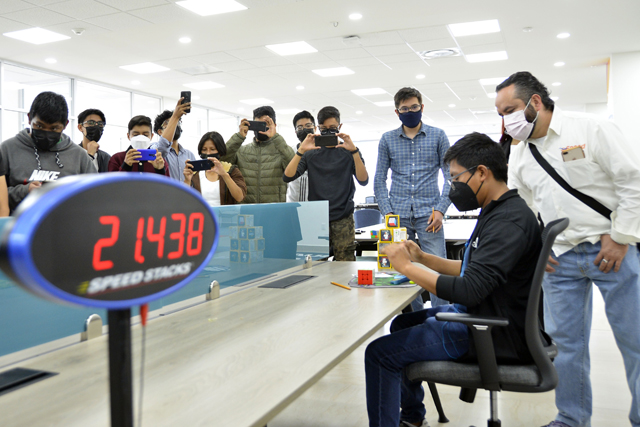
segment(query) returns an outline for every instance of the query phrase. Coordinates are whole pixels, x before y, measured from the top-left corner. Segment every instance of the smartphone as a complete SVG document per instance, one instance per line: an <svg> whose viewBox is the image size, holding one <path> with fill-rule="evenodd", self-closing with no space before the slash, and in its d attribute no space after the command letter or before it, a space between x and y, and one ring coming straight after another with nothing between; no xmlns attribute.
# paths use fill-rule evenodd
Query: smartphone
<svg viewBox="0 0 640 427"><path fill-rule="evenodd" d="M210 170L214 165L212 161L210 160L193 160L188 162L193 166L193 171L203 171Z"/></svg>
<svg viewBox="0 0 640 427"><path fill-rule="evenodd" d="M314 137L315 145L319 147L322 146L337 146L338 144L338 137L335 135L315 135Z"/></svg>
<svg viewBox="0 0 640 427"><path fill-rule="evenodd" d="M155 161L156 159L156 154L157 150L153 149L140 149L136 151L138 151L141 153L142 157L136 160L139 161Z"/></svg>
<svg viewBox="0 0 640 427"><path fill-rule="evenodd" d="M577 146L569 149L565 150L562 151L562 157L564 162L572 161L575 160L584 159L585 157L584 151L581 146Z"/></svg>
<svg viewBox="0 0 640 427"><path fill-rule="evenodd" d="M267 126L266 122L260 121L248 121L249 125L249 130L252 131L261 131L266 132L267 130Z"/></svg>
<svg viewBox="0 0 640 427"><path fill-rule="evenodd" d="M192 102L191 101L191 91L182 91L180 95L181 98L183 98L181 104L188 103ZM190 113L191 109L190 108L184 111L187 113Z"/></svg>

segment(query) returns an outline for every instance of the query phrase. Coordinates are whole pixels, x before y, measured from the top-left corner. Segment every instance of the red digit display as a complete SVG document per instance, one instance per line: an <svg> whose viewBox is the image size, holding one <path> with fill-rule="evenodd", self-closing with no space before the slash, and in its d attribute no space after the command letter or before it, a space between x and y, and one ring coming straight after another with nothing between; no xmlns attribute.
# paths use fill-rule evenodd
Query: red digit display
<svg viewBox="0 0 640 427"><path fill-rule="evenodd" d="M147 234L147 238L149 242L154 242L158 243L157 257L162 260L164 254L164 250L166 225L166 217L162 217L160 221L160 227L159 232L155 234L153 233L154 221L153 217L148 217Z"/></svg>
<svg viewBox="0 0 640 427"><path fill-rule="evenodd" d="M186 218L185 214L180 213L176 213L171 215L172 220L180 222L180 231L176 232L170 234L170 240L178 240L178 249L175 251L168 254L168 259L176 259L182 257L184 250L184 240L186 225Z"/></svg>
<svg viewBox="0 0 640 427"><path fill-rule="evenodd" d="M137 233L136 236L137 238L135 248L135 256L134 254L135 261L141 264L145 262L145 258L142 255L142 239L144 235L144 222L145 222L144 218L140 218L138 221Z"/></svg>
<svg viewBox="0 0 640 427"><path fill-rule="evenodd" d="M101 216L98 221L104 225L112 225L112 232L110 237L99 239L94 246L93 259L93 267L95 271L105 270L113 268L113 262L109 260L101 260L101 253L103 248L112 246L117 242L119 235L120 219L116 216Z"/></svg>
<svg viewBox="0 0 640 427"><path fill-rule="evenodd" d="M188 256L195 256L199 255L202 249L202 241L204 225L204 215L199 212L195 212L189 216L189 229L187 241L187 246L186 251ZM198 220L198 229L194 231L194 224L195 220ZM197 246L193 249L193 239L197 240Z"/></svg>

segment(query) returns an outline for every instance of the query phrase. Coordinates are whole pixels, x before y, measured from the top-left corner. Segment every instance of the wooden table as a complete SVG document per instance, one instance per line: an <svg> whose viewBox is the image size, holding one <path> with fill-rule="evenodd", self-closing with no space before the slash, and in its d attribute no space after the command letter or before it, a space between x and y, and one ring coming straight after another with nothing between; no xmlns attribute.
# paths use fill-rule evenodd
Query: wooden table
<svg viewBox="0 0 640 427"><path fill-rule="evenodd" d="M345 284L358 269L374 266L369 262L316 263L311 269L292 268L279 273L279 277L291 274L309 274L317 277L284 290L253 287L150 321L147 327L143 426L220 426L224 427L263 426L386 323L415 297L421 288L379 289L343 289L329 284L330 280ZM0 396L0 426L109 426L107 339L106 335L96 339L74 345L12 365L50 371L60 374ZM137 407L141 328L136 325L133 329L134 373L134 399Z"/></svg>

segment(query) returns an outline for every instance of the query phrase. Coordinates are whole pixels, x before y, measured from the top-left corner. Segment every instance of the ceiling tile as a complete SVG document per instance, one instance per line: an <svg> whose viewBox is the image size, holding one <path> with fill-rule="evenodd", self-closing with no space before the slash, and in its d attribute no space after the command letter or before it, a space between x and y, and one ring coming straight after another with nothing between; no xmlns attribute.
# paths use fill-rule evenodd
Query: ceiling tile
<svg viewBox="0 0 640 427"><path fill-rule="evenodd" d="M206 64L213 65L220 63L237 61L237 58L225 52L215 52L211 53L200 55L189 57L192 59Z"/></svg>
<svg viewBox="0 0 640 427"><path fill-rule="evenodd" d="M381 46L399 44L404 44L404 41L396 31L388 31L386 32L370 33L362 35L361 38L362 45L366 47Z"/></svg>
<svg viewBox="0 0 640 427"><path fill-rule="evenodd" d="M331 37L333 38L318 39L314 40L310 40L309 43L313 45L317 49L322 52L329 50L337 50L350 48L343 42L343 37Z"/></svg>
<svg viewBox="0 0 640 427"><path fill-rule="evenodd" d="M312 53L297 55L293 55L286 57L289 62L300 64L312 62L317 62L328 61L332 59L323 53L317 52L316 53Z"/></svg>
<svg viewBox="0 0 640 427"><path fill-rule="evenodd" d="M486 44L482 45L468 46L463 49L464 54L471 54L484 53L500 51L505 51L506 49L504 43L496 43L492 44Z"/></svg>
<svg viewBox="0 0 640 427"><path fill-rule="evenodd" d="M302 67L308 70L322 69L327 68L335 68L340 66L339 64L333 61L321 61L323 62L318 62L310 63L298 64Z"/></svg>
<svg viewBox="0 0 640 427"><path fill-rule="evenodd" d="M181 7L171 4L170 4L129 11L129 13L140 18L157 24L166 23L171 23L179 21L186 21L193 18L194 16L191 12Z"/></svg>
<svg viewBox="0 0 640 427"><path fill-rule="evenodd" d="M370 65L375 65L380 64L380 61L372 56L368 56L370 57L363 58L345 59L336 61L342 66L345 66L351 68L356 67L360 67Z"/></svg>
<svg viewBox="0 0 640 427"><path fill-rule="evenodd" d="M291 64L284 66L264 67L265 70L271 73L278 75L285 74L298 73L303 72L308 73L308 71L295 64Z"/></svg>
<svg viewBox="0 0 640 427"><path fill-rule="evenodd" d="M0 16L8 13L27 9L36 7L35 5L19 0L0 0ZM2 27L2 32L5 32L4 27Z"/></svg>
<svg viewBox="0 0 640 427"><path fill-rule="evenodd" d="M453 43L453 40L450 35L445 25L441 26L431 26L427 27L415 28L403 30L398 31L399 34L406 42L411 43L417 42L426 41L449 38Z"/></svg>
<svg viewBox="0 0 640 427"><path fill-rule="evenodd" d="M327 57L334 60L350 59L359 58L364 58L371 57L371 54L366 50L362 48L358 47L359 48L351 48L339 50L335 50L329 51L324 52Z"/></svg>
<svg viewBox="0 0 640 427"><path fill-rule="evenodd" d="M88 22L103 28L113 31L135 28L139 28L143 26L150 26L151 23L129 14L121 12L120 13L85 19Z"/></svg>
<svg viewBox="0 0 640 427"><path fill-rule="evenodd" d="M417 54L412 52L412 53L394 55L390 55L376 56L378 59L387 64L404 63L417 63L422 64L423 62Z"/></svg>
<svg viewBox="0 0 640 427"><path fill-rule="evenodd" d="M450 37L447 38L430 40L431 41L425 41L409 43L412 49L418 52L432 50L436 49L453 48L457 47L454 40Z"/></svg>
<svg viewBox="0 0 640 427"><path fill-rule="evenodd" d="M47 5L55 3L59 3L65 0L27 0L25 1L34 5L41 6Z"/></svg>
<svg viewBox="0 0 640 427"><path fill-rule="evenodd" d="M93 0L71 0L45 6L46 9L62 13L75 19L82 19L117 13L118 10Z"/></svg>
<svg viewBox="0 0 640 427"><path fill-rule="evenodd" d="M409 53L413 53L410 47L404 43L399 44L381 46L367 47L366 49L370 54L375 56L390 55L404 54Z"/></svg>
<svg viewBox="0 0 640 427"><path fill-rule="evenodd" d="M16 31L26 29L26 25L22 23L4 18L0 16L0 25L1 31L2 33Z"/></svg>
<svg viewBox="0 0 640 427"><path fill-rule="evenodd" d="M243 70L255 68L254 65L244 61L236 61L231 62L227 62L216 65L216 67L226 72L231 72L239 70Z"/></svg>
<svg viewBox="0 0 640 427"><path fill-rule="evenodd" d="M109 31L105 29L91 24L86 21L81 21L75 20L73 21L67 22L55 25L45 27L46 29L65 35L67 35L73 38L77 37L72 31L72 29L81 28L85 30L82 35L85 36L93 36L99 34L103 34Z"/></svg>
<svg viewBox="0 0 640 427"><path fill-rule="evenodd" d="M232 50L226 51L231 55L239 59L244 60L260 58L271 57L276 57L277 55L268 50L266 47L252 47L252 48Z"/></svg>
<svg viewBox="0 0 640 427"><path fill-rule="evenodd" d="M284 57L277 56L273 56L273 57L251 58L246 59L245 61L253 65L261 67L282 66L289 66L293 64L290 61Z"/></svg>
<svg viewBox="0 0 640 427"><path fill-rule="evenodd" d="M256 77L271 78L275 76L266 70L261 68L256 67L251 69L239 70L229 72L229 74L233 75L240 78L247 78Z"/></svg>
<svg viewBox="0 0 640 427"><path fill-rule="evenodd" d="M34 8L14 12L2 15L6 18L36 27L44 27L74 20L67 16L42 8Z"/></svg>
<svg viewBox="0 0 640 427"><path fill-rule="evenodd" d="M96 0L107 5L118 9L123 11L127 11L168 4L172 2L166 0Z"/></svg>

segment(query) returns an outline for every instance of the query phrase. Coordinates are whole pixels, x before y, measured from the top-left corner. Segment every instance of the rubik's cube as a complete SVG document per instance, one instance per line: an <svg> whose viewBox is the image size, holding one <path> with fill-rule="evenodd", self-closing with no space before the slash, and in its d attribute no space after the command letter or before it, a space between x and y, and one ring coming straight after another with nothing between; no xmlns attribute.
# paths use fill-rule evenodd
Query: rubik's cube
<svg viewBox="0 0 640 427"><path fill-rule="evenodd" d="M233 226L229 227L230 232L230 262L246 263L259 262L264 259L265 241L263 237L263 226L254 226L254 215L237 215L237 226Z"/></svg>
<svg viewBox="0 0 640 427"><path fill-rule="evenodd" d="M404 242L407 238L407 232L405 227L400 227L400 219L398 215L385 215L385 223L386 227L380 230L377 244L378 254L378 269L391 269L393 268L387 256L379 252L385 246L394 243Z"/></svg>

